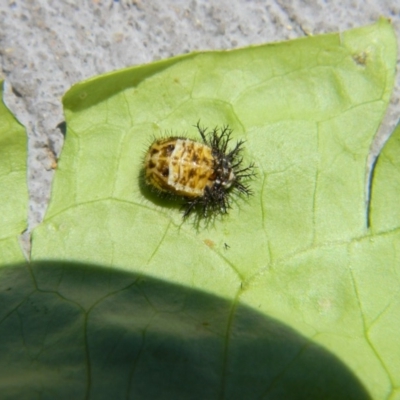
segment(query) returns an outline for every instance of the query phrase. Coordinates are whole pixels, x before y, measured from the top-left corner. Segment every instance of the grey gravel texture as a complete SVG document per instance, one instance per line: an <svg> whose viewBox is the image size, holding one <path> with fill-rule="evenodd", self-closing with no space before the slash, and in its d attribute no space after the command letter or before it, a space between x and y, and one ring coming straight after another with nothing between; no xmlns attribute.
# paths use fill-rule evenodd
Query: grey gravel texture
<svg viewBox="0 0 400 400"><path fill-rule="evenodd" d="M75 83L93 76L125 67L140 64L197 50L228 49L250 45L284 40L323 33L341 31L375 22L381 15L390 18L400 39L400 0L345 0L339 1L309 0L175 0L129 0L122 1L102 0L0 0L0 78L6 81L4 100L8 106L26 128L28 136L28 184L30 196L30 207L28 221L30 230L42 220L50 195L55 163L63 145L63 136L58 126L64 119L61 101L63 94ZM400 114L400 79L398 73L395 91L387 117L381 127L371 154L372 159L395 126Z"/></svg>

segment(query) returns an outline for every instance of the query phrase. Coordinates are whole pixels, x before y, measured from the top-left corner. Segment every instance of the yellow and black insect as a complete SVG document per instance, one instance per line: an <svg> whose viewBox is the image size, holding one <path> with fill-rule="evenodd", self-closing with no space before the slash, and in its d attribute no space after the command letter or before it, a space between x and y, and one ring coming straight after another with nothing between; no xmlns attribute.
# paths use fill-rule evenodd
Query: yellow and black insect
<svg viewBox="0 0 400 400"><path fill-rule="evenodd" d="M197 209L204 218L216 213L226 213L230 206L229 195L233 190L248 195L252 194L250 188L241 181L255 176L253 163L242 169L242 159L241 154L244 141L238 141L232 150L227 150L232 131L227 125L220 128L216 127L209 133L197 123L197 128L202 138L202 142L197 141L183 137L171 137L156 139L149 148L146 154L144 164L144 175L146 183L160 192L181 197L185 200L184 207L184 218Z"/></svg>

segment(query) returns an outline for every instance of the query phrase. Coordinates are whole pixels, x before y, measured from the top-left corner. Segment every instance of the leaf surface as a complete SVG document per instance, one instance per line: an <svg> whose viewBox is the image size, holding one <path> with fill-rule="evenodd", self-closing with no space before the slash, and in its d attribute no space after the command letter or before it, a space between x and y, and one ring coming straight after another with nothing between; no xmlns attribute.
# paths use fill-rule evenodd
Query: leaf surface
<svg viewBox="0 0 400 400"><path fill-rule="evenodd" d="M18 237L26 227L27 223L27 208L28 196L26 179L27 147L27 143L26 134L24 129L13 116L2 101L3 95L3 82L0 82L0 195L0 267L9 263L19 262L25 260L18 243Z"/></svg>
<svg viewBox="0 0 400 400"><path fill-rule="evenodd" d="M379 188L380 173L385 175L390 188L399 184L399 167L381 158L376 171L371 209L371 229L367 228L365 181L367 154L391 96L396 59L396 41L390 24L384 19L373 25L345 32L232 51L197 53L104 75L74 86L64 98L68 132L54 183L52 199L44 223L33 232L32 288L37 288L26 307L24 316L39 309L36 319L27 316L27 329L35 332L25 350L35 360L38 370L52 374L52 384L44 385L49 393L93 398L169 398L232 398L377 399L398 396L400 369L398 349L399 293L399 246L398 191ZM196 137L195 123L200 119L203 126L228 125L234 130L234 140L245 139L245 162L256 162L258 175L251 185L255 195L248 199L236 197L228 216L197 226L192 219L183 222L178 203L158 198L139 184L144 153L154 137L171 133ZM56 361L65 360L59 371L50 368ZM397 155L391 140L385 150ZM40 330L34 325L39 314L42 321ZM67 391L63 391L70 380L77 383Z"/></svg>

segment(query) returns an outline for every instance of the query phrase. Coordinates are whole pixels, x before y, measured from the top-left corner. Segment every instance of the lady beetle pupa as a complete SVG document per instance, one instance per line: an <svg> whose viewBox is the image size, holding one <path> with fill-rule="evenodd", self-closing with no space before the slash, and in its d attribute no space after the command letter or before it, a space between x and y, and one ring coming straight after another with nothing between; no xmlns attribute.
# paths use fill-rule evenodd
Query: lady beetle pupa
<svg viewBox="0 0 400 400"><path fill-rule="evenodd" d="M198 122L196 126L203 142L197 141L183 137L171 137L156 139L149 148L146 154L144 164L144 175L146 184L160 192L184 198L184 218L196 210L200 212L200 216L207 217L217 213L225 214L230 207L229 197L233 190L248 195L252 194L250 188L241 181L254 176L254 163L242 169L242 160L241 153L244 141L238 141L233 149L228 150L228 145L231 139L232 130L227 126L220 128L216 127L209 134L206 128L202 128Z"/></svg>

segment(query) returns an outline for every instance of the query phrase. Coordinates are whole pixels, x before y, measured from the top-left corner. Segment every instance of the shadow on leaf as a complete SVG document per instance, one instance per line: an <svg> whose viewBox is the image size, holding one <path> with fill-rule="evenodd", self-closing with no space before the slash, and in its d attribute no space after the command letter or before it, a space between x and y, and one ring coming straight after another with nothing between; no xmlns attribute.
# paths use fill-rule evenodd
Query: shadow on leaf
<svg viewBox="0 0 400 400"><path fill-rule="evenodd" d="M15 265L0 269L0 353L0 390L3 398L112 399L351 399L370 399L369 395L351 371L331 353L300 335L290 328L247 307L205 293L152 278L90 265L60 262L41 262L30 265Z"/></svg>

